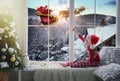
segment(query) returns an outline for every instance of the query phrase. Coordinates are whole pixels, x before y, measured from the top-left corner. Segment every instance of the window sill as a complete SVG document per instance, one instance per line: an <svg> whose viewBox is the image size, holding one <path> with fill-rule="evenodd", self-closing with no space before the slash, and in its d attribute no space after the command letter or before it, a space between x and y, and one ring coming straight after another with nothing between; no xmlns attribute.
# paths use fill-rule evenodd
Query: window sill
<svg viewBox="0 0 120 81"><path fill-rule="evenodd" d="M26 66L25 70L32 70L45 69L54 69L65 68L63 67L59 64L61 62L49 61L50 62L43 61L39 62L41 61L28 61L27 65ZM62 61L62 63L63 63L63 62Z"/></svg>

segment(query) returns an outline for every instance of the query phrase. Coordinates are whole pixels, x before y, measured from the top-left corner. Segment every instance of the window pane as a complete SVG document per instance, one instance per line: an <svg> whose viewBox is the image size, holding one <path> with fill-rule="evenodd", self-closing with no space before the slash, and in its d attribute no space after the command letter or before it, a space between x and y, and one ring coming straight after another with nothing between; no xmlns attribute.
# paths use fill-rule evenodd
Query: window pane
<svg viewBox="0 0 120 81"><path fill-rule="evenodd" d="M53 10L52 11L50 15L54 18L52 20L54 21L49 25L60 25L61 24L68 25L69 19L69 0L56 0L52 1L54 0L49 0L49 9Z"/></svg>
<svg viewBox="0 0 120 81"><path fill-rule="evenodd" d="M75 15L75 19L74 24L77 25L85 25L83 26L87 25L87 27L90 26L90 28L92 24L93 26L94 20L94 0L75 0L75 7L74 11Z"/></svg>
<svg viewBox="0 0 120 81"><path fill-rule="evenodd" d="M49 27L49 47L50 45L49 50L49 55L50 59L48 60L53 61L68 61L69 55L69 0L54 0L54 3L53 0L49 0L49 8L53 10L52 15L53 13L53 15L58 17L58 21L56 22L55 23L55 24L51 26L50 24Z"/></svg>
<svg viewBox="0 0 120 81"><path fill-rule="evenodd" d="M29 27L28 30L28 51L30 60L34 60L41 61L49 59L48 58L48 35L47 31L48 33L48 28L46 27L38 27L32 26L34 27Z"/></svg>
<svg viewBox="0 0 120 81"><path fill-rule="evenodd" d="M28 0L28 25L44 25L48 24L48 9L47 11L48 5L48 0Z"/></svg>
<svg viewBox="0 0 120 81"><path fill-rule="evenodd" d="M59 23L60 22L65 22L67 20L68 22L69 18L69 0L54 0L56 1L50 0L28 0L28 24L31 25L49 25L47 24L51 25L55 25Z"/></svg>
<svg viewBox="0 0 120 81"><path fill-rule="evenodd" d="M95 32L94 28L95 26L95 16L96 18L95 11L95 7L94 3L95 5L94 1L96 0L75 0L75 7L74 11L75 15L74 22L76 28L78 32L80 32L84 38L89 34L94 34ZM82 55L86 55L87 54L86 47L84 43L84 42L81 41L79 37L78 37L76 33L75 32L74 39L74 58L75 56L74 60L79 59L81 59L81 56L83 60L84 59L87 57L83 58Z"/></svg>
<svg viewBox="0 0 120 81"><path fill-rule="evenodd" d="M100 0L102 1L96 0L96 11L97 15L96 16L96 20L97 26L95 30L96 30L96 34L100 37L100 40L98 44L99 47L106 46L115 46L115 38L116 30L115 32L116 26L115 27L116 21L116 0L110 1L112 0Z"/></svg>
<svg viewBox="0 0 120 81"><path fill-rule="evenodd" d="M75 15L75 25L78 31L84 36L88 34L94 34L100 37L98 38L100 39L98 43L97 42L96 47L99 51L102 47L103 46L115 46L115 33L116 35L115 29L116 25L115 27L116 21L116 0L112 1L108 0L99 0L101 1L97 0L75 0L75 8L76 8L79 6L77 5L85 7L85 10L78 15ZM86 54L86 52L84 52L85 48L82 48L83 45L85 47L83 43L81 43L80 39L78 42L78 37L75 37L75 48L74 46L75 59L81 59L78 57L81 57L81 54ZM79 1L79 5L78 3ZM76 58L77 57L79 58Z"/></svg>
<svg viewBox="0 0 120 81"><path fill-rule="evenodd" d="M28 31L28 46L29 56L31 60L37 60L41 61L45 60L58 61L64 61L68 60L69 45L68 43L69 37L68 32L69 34L69 0L55 0L53 3L53 0L28 0L28 26L29 24ZM36 11L40 11L40 13L38 12ZM66 48L68 49L65 49Z"/></svg>
<svg viewBox="0 0 120 81"><path fill-rule="evenodd" d="M69 51L69 46L68 48L69 44L69 37L68 33L69 31L69 27L67 26L52 26L51 28L50 26L50 31L49 44L50 48L49 46L50 53L49 51L50 56L50 60L53 61L68 61L68 60L69 56L68 58L69 54L68 55Z"/></svg>

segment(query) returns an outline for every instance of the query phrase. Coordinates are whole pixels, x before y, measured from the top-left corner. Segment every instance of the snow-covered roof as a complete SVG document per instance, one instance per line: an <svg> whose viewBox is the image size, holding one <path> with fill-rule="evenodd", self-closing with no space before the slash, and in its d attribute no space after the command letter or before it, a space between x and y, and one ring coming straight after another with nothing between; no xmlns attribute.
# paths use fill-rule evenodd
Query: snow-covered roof
<svg viewBox="0 0 120 81"><path fill-rule="evenodd" d="M99 35L100 39L98 43L96 44L98 45L102 42L106 40L112 36L116 33L116 29L115 24L110 24L112 25L109 25L102 27L99 26L94 29L88 28L88 34L94 34L95 33L98 37ZM94 33L94 31L95 31L95 32Z"/></svg>

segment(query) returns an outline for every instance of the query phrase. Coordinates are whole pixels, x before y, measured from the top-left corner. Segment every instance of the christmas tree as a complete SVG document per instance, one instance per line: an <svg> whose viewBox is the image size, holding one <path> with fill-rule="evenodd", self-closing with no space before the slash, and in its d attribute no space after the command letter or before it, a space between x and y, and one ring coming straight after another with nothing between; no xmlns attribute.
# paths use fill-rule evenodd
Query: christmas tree
<svg viewBox="0 0 120 81"><path fill-rule="evenodd" d="M21 51L18 43L17 42L17 36L14 23L15 22L14 19L15 21L13 14L12 16L11 11L4 11L0 12L0 70L8 70L15 69L13 70L18 69L22 69L24 68L24 64L22 58Z"/></svg>

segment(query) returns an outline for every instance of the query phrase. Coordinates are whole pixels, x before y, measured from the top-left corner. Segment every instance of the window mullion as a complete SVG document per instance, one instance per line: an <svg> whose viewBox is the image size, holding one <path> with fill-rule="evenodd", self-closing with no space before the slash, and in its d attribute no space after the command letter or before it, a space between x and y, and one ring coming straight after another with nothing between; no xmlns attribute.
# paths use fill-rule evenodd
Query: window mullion
<svg viewBox="0 0 120 81"><path fill-rule="evenodd" d="M117 13L116 16L117 14L116 19L116 47L120 47L120 35L119 30L120 32L120 8L119 10L120 6L120 0L116 0L117 6L116 4L117 10L116 8Z"/></svg>
<svg viewBox="0 0 120 81"><path fill-rule="evenodd" d="M69 60L72 61L73 61L74 55L73 51L74 47L74 42L73 44L74 40L73 33L72 29L74 25L74 0L70 0L70 8L69 12L70 18L70 24L69 28L70 26L69 31Z"/></svg>
<svg viewBox="0 0 120 81"><path fill-rule="evenodd" d="M47 25L48 29L48 60L47 60L48 62L50 57L49 53L50 49L49 48L50 42L49 44L50 34L49 27L50 29L49 24L50 26L49 20L50 19L48 18L48 26ZM49 0L48 1L48 9L49 9ZM48 10L48 14L49 13L49 10ZM49 14L48 15L48 16L49 17Z"/></svg>
<svg viewBox="0 0 120 81"><path fill-rule="evenodd" d="M94 35L96 32L96 27L95 29L96 25L96 0L94 0Z"/></svg>

